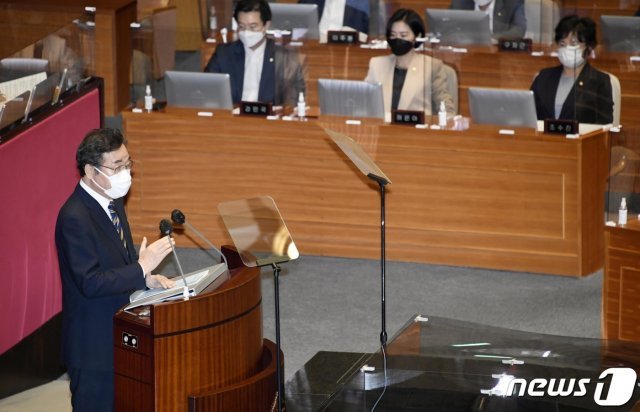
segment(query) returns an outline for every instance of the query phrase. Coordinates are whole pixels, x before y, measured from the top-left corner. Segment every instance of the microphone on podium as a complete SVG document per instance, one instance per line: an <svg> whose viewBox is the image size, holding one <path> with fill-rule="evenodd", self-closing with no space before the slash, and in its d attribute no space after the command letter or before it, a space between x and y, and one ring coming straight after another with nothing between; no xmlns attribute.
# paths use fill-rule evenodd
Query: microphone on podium
<svg viewBox="0 0 640 412"><path fill-rule="evenodd" d="M160 222L159 227L161 234L165 236L169 236L170 244L172 251L174 257L178 267L178 269L184 284L183 289L183 296L184 300L189 300L189 290L187 282L179 260L176 252L172 242L171 235L173 231L172 223L167 219L162 219Z"/></svg>
<svg viewBox="0 0 640 412"><path fill-rule="evenodd" d="M186 225L189 229L196 233L196 235L206 243L209 247L217 252L222 258L227 268L229 267L227 260L224 254L211 242L194 227L190 223L186 221L185 215L178 209L174 209L171 213L171 217L174 223L182 225Z"/></svg>

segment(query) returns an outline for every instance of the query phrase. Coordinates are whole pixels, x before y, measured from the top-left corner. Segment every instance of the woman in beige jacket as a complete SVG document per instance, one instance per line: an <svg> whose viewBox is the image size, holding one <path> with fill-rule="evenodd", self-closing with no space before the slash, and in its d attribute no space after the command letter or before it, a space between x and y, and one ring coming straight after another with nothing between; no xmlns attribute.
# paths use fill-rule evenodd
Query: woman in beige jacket
<svg viewBox="0 0 640 412"><path fill-rule="evenodd" d="M399 9L389 18L385 34L393 55L375 57L370 60L368 74L365 80L369 82L382 82L385 111L388 119L392 110L408 110L423 111L427 116L437 113L440 102L444 102L448 115L454 115L454 106L453 99L447 88L447 78L441 60L419 53L415 50L417 37L423 37L425 33L424 24L420 16L411 9Z"/></svg>

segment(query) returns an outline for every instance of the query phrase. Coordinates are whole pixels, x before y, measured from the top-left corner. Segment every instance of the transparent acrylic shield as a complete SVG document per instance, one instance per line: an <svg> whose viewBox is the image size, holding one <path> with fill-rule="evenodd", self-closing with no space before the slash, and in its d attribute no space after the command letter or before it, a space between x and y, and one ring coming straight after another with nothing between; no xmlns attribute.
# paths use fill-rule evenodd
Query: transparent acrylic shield
<svg viewBox="0 0 640 412"><path fill-rule="evenodd" d="M255 198L224 202L217 205L220 215L231 237L244 264L249 267L262 266L286 262L299 258L299 253L274 201L269 195Z"/></svg>
<svg viewBox="0 0 640 412"><path fill-rule="evenodd" d="M362 148L350 137L326 128L324 128L325 131L342 151L365 176L372 177L386 181L386 184L390 184L391 181Z"/></svg>

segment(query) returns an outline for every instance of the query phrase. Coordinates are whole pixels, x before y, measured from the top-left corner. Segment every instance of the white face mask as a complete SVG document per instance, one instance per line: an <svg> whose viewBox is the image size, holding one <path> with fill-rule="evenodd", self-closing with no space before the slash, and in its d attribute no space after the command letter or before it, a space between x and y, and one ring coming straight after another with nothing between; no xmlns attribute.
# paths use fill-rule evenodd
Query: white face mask
<svg viewBox="0 0 640 412"><path fill-rule="evenodd" d="M246 48L252 48L257 44L264 38L265 34L263 31L257 31L241 30L238 35L240 40Z"/></svg>
<svg viewBox="0 0 640 412"><path fill-rule="evenodd" d="M482 7L486 6L491 3L492 0L474 0L475 4L480 7Z"/></svg>
<svg viewBox="0 0 640 412"><path fill-rule="evenodd" d="M580 46L564 46L559 48L558 53L558 58L562 65L567 68L572 69L576 68L581 66L585 61L583 56L584 52Z"/></svg>
<svg viewBox="0 0 640 412"><path fill-rule="evenodd" d="M126 195L130 188L132 180L130 172L130 169L125 169L117 173L112 176L109 176L102 172L97 168L95 168L98 172L105 176L109 181L111 185L111 189L105 189L94 180L92 180L95 184L103 190L106 195L113 199L117 199L122 197Z"/></svg>

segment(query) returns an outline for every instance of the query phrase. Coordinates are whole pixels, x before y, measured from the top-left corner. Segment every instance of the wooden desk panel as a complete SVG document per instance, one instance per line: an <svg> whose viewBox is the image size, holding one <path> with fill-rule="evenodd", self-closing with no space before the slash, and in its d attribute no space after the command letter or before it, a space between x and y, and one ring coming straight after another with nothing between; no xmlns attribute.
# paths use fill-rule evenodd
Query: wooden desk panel
<svg viewBox="0 0 640 412"><path fill-rule="evenodd" d="M602 266L603 247L601 226L607 158L605 134L595 134L576 140L545 136L522 130L515 136L499 136L495 128L477 126L465 132L419 130L409 127L382 125L348 126L336 123L333 127L354 137L392 179L387 198L387 250L389 259L581 276L591 273ZM157 223L175 208L181 208L194 224L216 243L230 242L215 206L224 201L267 194L275 199L302 254L376 258L379 254L379 195L376 187L350 164L316 122L288 122L249 118L235 118L226 113L216 113L213 118L200 118L189 110L174 110L168 113L137 114L125 113L123 119L130 151L136 160L135 181L128 199L128 214L135 234L157 233ZM178 237L179 246L189 246L193 241Z"/></svg>

